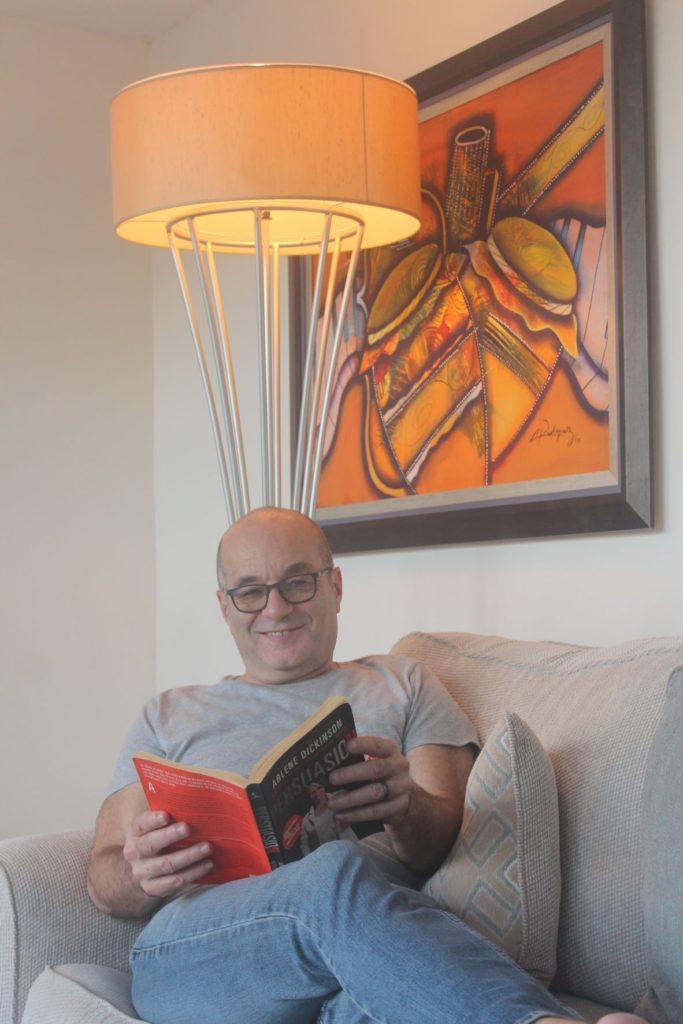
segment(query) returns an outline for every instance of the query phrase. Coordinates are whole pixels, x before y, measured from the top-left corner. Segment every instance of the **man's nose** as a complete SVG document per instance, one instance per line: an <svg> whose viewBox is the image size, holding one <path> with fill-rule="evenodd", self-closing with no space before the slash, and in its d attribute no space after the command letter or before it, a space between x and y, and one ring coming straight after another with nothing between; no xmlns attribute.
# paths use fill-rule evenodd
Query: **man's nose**
<svg viewBox="0 0 683 1024"><path fill-rule="evenodd" d="M283 618L288 615L292 607L281 595L277 587L273 587L268 594L268 599L265 607L261 612L272 618Z"/></svg>

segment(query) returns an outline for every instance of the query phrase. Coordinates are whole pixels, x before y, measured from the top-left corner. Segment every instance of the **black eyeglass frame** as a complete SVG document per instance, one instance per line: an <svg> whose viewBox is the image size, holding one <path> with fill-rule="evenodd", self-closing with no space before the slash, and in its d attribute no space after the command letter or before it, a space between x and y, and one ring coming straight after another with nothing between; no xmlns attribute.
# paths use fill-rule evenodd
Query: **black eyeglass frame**
<svg viewBox="0 0 683 1024"><path fill-rule="evenodd" d="M335 569L333 564L320 570L312 572L303 572L295 573L269 584L246 584L230 589L222 588L222 592L225 596L229 596L236 610L243 614L253 614L261 611L267 606L272 589L277 589L280 596L287 604L294 605L313 600L317 593L318 579ZM313 587L312 595L293 601L284 594L281 588L287 581L303 577L311 578ZM257 608L244 609L239 607L234 596L240 591L263 588L265 592L263 603Z"/></svg>

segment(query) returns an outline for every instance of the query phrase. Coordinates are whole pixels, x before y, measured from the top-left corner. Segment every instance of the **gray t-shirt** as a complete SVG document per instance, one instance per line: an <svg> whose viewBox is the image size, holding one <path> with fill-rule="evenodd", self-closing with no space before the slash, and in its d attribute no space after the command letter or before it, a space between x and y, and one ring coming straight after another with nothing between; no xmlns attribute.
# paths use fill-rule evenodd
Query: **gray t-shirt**
<svg viewBox="0 0 683 1024"><path fill-rule="evenodd" d="M185 763L231 771L246 776L264 753L302 723L330 696L345 696L352 707L358 735L374 735L394 740L404 754L423 744L465 745L478 742L474 727L429 668L411 659L389 656L373 656L343 663L315 678L287 683L258 685L230 676L213 685L186 686L165 691L149 699L124 742L107 795L139 779L131 759L134 752L143 751ZM397 869L399 865L386 835L377 834L362 841L382 857L389 856ZM416 879L403 865L392 873L399 884L416 884Z"/></svg>

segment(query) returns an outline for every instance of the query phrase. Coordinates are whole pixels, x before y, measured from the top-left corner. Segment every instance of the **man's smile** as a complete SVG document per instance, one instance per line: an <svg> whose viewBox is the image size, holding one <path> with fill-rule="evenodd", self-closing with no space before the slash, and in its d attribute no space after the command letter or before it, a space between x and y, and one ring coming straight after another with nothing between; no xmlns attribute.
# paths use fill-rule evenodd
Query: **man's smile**
<svg viewBox="0 0 683 1024"><path fill-rule="evenodd" d="M259 635L276 638L285 636L291 633L296 632L304 628L303 623L302 625L275 630L258 630L256 631Z"/></svg>

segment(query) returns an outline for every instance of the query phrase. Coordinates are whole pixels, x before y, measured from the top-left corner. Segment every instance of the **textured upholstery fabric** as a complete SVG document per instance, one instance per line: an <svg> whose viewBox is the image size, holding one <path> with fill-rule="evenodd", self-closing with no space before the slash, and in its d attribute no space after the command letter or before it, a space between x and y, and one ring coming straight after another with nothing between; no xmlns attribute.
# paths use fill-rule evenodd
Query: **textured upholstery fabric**
<svg viewBox="0 0 683 1024"><path fill-rule="evenodd" d="M565 993L556 993L558 999L566 1006L574 1010L583 1016L588 1024L595 1024L599 1019L602 1016L615 1011L613 1007L598 1003Z"/></svg>
<svg viewBox="0 0 683 1024"><path fill-rule="evenodd" d="M88 897L85 883L87 862L93 834L86 830L0 841L0 1024L18 1024L31 981L50 963L89 962L122 969L127 967L129 950L143 923L115 920L95 909Z"/></svg>
<svg viewBox="0 0 683 1024"><path fill-rule="evenodd" d="M536 736L516 714L506 714L493 730L480 753L468 782L463 823L458 839L443 865L425 885L424 890L481 934L502 948L513 960L547 986L554 978L561 885L559 862L559 825L556 787L552 765Z"/></svg>
<svg viewBox="0 0 683 1024"><path fill-rule="evenodd" d="M139 1021L130 1000L130 975L124 972L102 967L96 968L89 965L64 965L56 967L47 966L32 986L26 1004L21 1024L101 1024L128 1024L133 1021Z"/></svg>
<svg viewBox="0 0 683 1024"><path fill-rule="evenodd" d="M679 669L670 677L663 716L652 747L647 772L645 795L645 891L646 949L648 962L649 988L637 1010L652 1024L666 1024L683 1021L683 669Z"/></svg>
<svg viewBox="0 0 683 1024"><path fill-rule="evenodd" d="M127 1024L138 1019L130 1002L130 974L106 968L89 967L82 965L67 965L55 968L47 967L33 985L21 1024ZM561 1001L582 1015L589 1024L594 1024L600 1016L610 1012L612 1008L565 994L558 994ZM452 1024L460 1024L456 1019Z"/></svg>
<svg viewBox="0 0 683 1024"><path fill-rule="evenodd" d="M472 720L485 741L504 708L518 713L534 730L554 764L559 799L562 895L558 940L558 971L553 988L625 1010L634 1010L648 985L643 904L643 822L645 771L656 730L662 718L667 682L673 670L683 662L683 638L670 638L635 641L613 648L591 648L555 643L532 643L466 634L412 634L397 643L392 652L420 658L433 668Z"/></svg>

